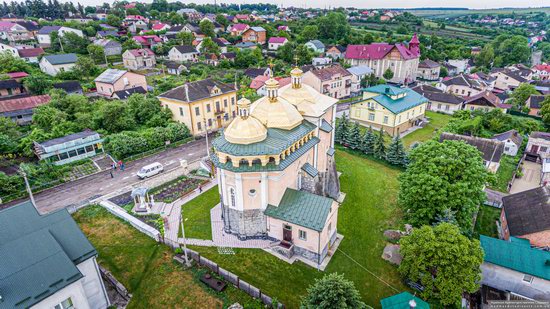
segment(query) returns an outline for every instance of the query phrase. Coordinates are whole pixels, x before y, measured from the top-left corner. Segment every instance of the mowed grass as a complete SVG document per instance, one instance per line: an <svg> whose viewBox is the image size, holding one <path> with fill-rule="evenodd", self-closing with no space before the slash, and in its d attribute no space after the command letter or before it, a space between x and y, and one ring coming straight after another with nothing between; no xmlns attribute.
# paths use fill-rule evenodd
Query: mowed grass
<svg viewBox="0 0 550 309"><path fill-rule="evenodd" d="M192 247L204 256L218 263L222 267L234 272L244 280L256 286L269 295L276 298L290 308L298 308L302 297L307 293L307 287L326 273L334 272L343 273L345 277L353 281L367 304L378 308L380 299L406 290L398 274L396 267L382 260L381 256L386 243L383 237L383 231L388 228L400 227L402 216L396 205L398 186L397 178L399 170L369 159L361 155L357 155L339 148L336 153L337 169L342 172L341 181L341 190L346 193L346 198L339 211L338 232L345 237L324 273L299 262L291 265L260 249L234 249L236 255L220 255L215 248ZM210 205L215 205L219 199L211 198ZM393 287L388 286L377 277L378 277Z"/></svg>
<svg viewBox="0 0 550 309"><path fill-rule="evenodd" d="M218 190L218 186L215 186L182 206L182 216L184 219L186 238L212 239L212 234L210 216L210 209L212 208L220 202Z"/></svg>
<svg viewBox="0 0 550 309"><path fill-rule="evenodd" d="M430 111L426 111L426 116L430 118L430 122L423 128L415 131L407 135L403 139L404 144L407 148L416 142L423 142L432 138L436 135L437 130L445 126L449 122L452 117L451 115L443 114Z"/></svg>
<svg viewBox="0 0 550 309"><path fill-rule="evenodd" d="M495 175L496 179L495 183L489 186L492 189L502 192L507 193L508 191L508 184L512 179L513 175L516 170L517 165L519 161L520 157L512 157L507 155L503 155L501 159L499 169Z"/></svg>
<svg viewBox="0 0 550 309"><path fill-rule="evenodd" d="M242 303L251 302L252 299L242 292L232 287L222 294L215 294L198 281L197 275L201 270L186 271L179 265L172 260L173 254L169 247L158 243L121 220L115 217L99 206L90 206L75 213L74 218L98 252L98 262L112 273L129 291L133 296L127 308L223 308L237 301Z"/></svg>
<svg viewBox="0 0 550 309"><path fill-rule="evenodd" d="M496 225L496 221L500 219L501 209L496 208L491 206L482 205L479 211L477 216L476 223L474 231L474 237L477 238L481 235L483 235L491 237L498 238L498 230Z"/></svg>

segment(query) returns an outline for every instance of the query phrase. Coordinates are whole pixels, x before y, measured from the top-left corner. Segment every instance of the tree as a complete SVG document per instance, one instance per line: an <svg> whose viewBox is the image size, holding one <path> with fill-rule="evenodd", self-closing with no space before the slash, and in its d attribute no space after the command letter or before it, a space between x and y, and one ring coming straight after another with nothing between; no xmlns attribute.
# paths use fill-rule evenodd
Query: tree
<svg viewBox="0 0 550 309"><path fill-rule="evenodd" d="M315 25L308 25L303 28L301 33L300 34L304 42L305 42L316 39L318 38L319 28Z"/></svg>
<svg viewBox="0 0 550 309"><path fill-rule="evenodd" d="M219 55L221 52L221 48L209 37L207 37L203 39L201 46L201 53L212 54L214 54Z"/></svg>
<svg viewBox="0 0 550 309"><path fill-rule="evenodd" d="M67 114L47 104L36 107L34 111L33 116L33 125L45 131L51 131L53 127L57 124L66 120L67 118Z"/></svg>
<svg viewBox="0 0 550 309"><path fill-rule="evenodd" d="M325 40L336 41L340 40L348 36L351 31L351 28L346 17L343 13L339 12L331 12L326 15L317 18L317 24L319 31L319 35L317 39Z"/></svg>
<svg viewBox="0 0 550 309"><path fill-rule="evenodd" d="M542 117L542 119L544 123L547 127L550 127L550 95L548 98L547 96L543 102L541 102L541 106L540 113Z"/></svg>
<svg viewBox="0 0 550 309"><path fill-rule="evenodd" d="M24 85L27 90L33 94L38 95L44 94L48 90L52 88L53 84L49 77L47 77L44 75L36 74L32 74L34 75L30 75L24 79Z"/></svg>
<svg viewBox="0 0 550 309"><path fill-rule="evenodd" d="M192 45L192 43L194 40L194 36L192 33L188 32L180 32L176 34L176 39L181 42L181 45Z"/></svg>
<svg viewBox="0 0 550 309"><path fill-rule="evenodd" d="M339 308L343 309L348 308L366 308L366 304L361 301L361 296L355 287L353 282L345 279L343 275L335 273L331 273L320 279L316 279L314 284L308 288L306 297L302 300L301 307L303 309L326 309Z"/></svg>
<svg viewBox="0 0 550 309"><path fill-rule="evenodd" d="M390 69L392 68L388 68L384 71L383 76L385 80L391 80L394 76L394 72Z"/></svg>
<svg viewBox="0 0 550 309"><path fill-rule="evenodd" d="M360 132L360 128L358 124L354 121L349 128L345 138L345 141L348 147L352 149L359 149L361 146L362 141Z"/></svg>
<svg viewBox="0 0 550 309"><path fill-rule="evenodd" d="M533 95L539 94L534 85L533 85L526 83L521 83L513 92L510 97L511 97L511 102L513 106L519 110L521 110L530 96Z"/></svg>
<svg viewBox="0 0 550 309"><path fill-rule="evenodd" d="M398 271L406 278L421 284L425 289L419 293L422 297L438 303L444 307L450 307L459 306L463 293L475 293L479 288L479 283L481 279L481 272L480 267L483 260L483 251L478 240L471 240L461 234L458 227L449 223L442 223L434 227L424 226L418 229L413 230L412 234L401 239L400 244L400 252L403 258Z"/></svg>
<svg viewBox="0 0 550 309"><path fill-rule="evenodd" d="M494 39L491 44L493 45L495 55L499 55L495 59L494 67L503 66L512 64L523 63L527 63L529 59L531 54L531 50L528 44L527 38L521 35L501 34Z"/></svg>
<svg viewBox="0 0 550 309"><path fill-rule="evenodd" d="M19 72L24 72L31 73L31 66L22 59L21 58L17 58L11 53L7 51L3 51L5 52L0 52L0 62L3 66L0 66L0 73Z"/></svg>
<svg viewBox="0 0 550 309"><path fill-rule="evenodd" d="M128 39L122 43L122 47L123 51L134 49L138 49L142 47L133 39L130 38Z"/></svg>
<svg viewBox="0 0 550 309"><path fill-rule="evenodd" d="M494 60L495 54L493 46L490 44L486 44L477 56L476 55L475 62L476 66L481 67L490 68Z"/></svg>
<svg viewBox="0 0 550 309"><path fill-rule="evenodd" d="M472 219L479 206L485 201L485 194L483 190L488 177L483 161L477 148L460 141L445 141L441 143L432 140L424 143L409 152L409 163L406 171L399 176L400 184L400 190L398 198L400 205L406 214L408 220L415 226L428 225L433 224L437 216L443 213L446 208L456 212L456 219L461 229L465 232L470 232L472 228Z"/></svg>
<svg viewBox="0 0 550 309"><path fill-rule="evenodd" d="M104 49L102 46L93 44L89 44L91 45L88 45L87 50L90 56L95 62L100 63L104 63L105 61L105 56Z"/></svg>
<svg viewBox="0 0 550 309"><path fill-rule="evenodd" d="M106 18L106 23L111 26L113 27L117 27L117 28L121 25L122 21L122 19L117 16L112 14L108 14Z"/></svg>
<svg viewBox="0 0 550 309"><path fill-rule="evenodd" d="M344 143L344 139L347 133L349 125L349 122L345 114L339 120L337 123L335 134L335 141L341 144Z"/></svg>
<svg viewBox="0 0 550 309"><path fill-rule="evenodd" d="M376 137L376 138L374 146L374 156L379 159L385 159L386 155L386 148L384 138L384 131L382 127L379 131L379 133Z"/></svg>
<svg viewBox="0 0 550 309"><path fill-rule="evenodd" d="M89 57L84 56L80 56L75 64L74 71L80 74L81 76L86 77L93 76L94 74L98 69L93 60Z"/></svg>
<svg viewBox="0 0 550 309"><path fill-rule="evenodd" d="M100 105L98 110L94 116L94 121L96 124L96 126L104 129L110 133L114 133L119 132L126 130L131 130L135 128L136 124L134 119L130 113L128 113L128 106L120 101L101 101L95 103Z"/></svg>
<svg viewBox="0 0 550 309"><path fill-rule="evenodd" d="M214 25L213 24L210 20L204 19L199 24L199 25L201 32L210 37L213 38L216 36L215 31Z"/></svg>
<svg viewBox="0 0 550 309"><path fill-rule="evenodd" d="M448 76L449 74L447 68L443 66L440 67L440 72L439 77L444 78Z"/></svg>
<svg viewBox="0 0 550 309"><path fill-rule="evenodd" d="M405 151L404 146L401 139L400 139L399 135L396 135L392 140L390 144L386 153L386 158L389 163L393 165L395 165L406 166L407 162L407 155Z"/></svg>
<svg viewBox="0 0 550 309"><path fill-rule="evenodd" d="M225 28L227 28L229 25L229 21L225 16L221 14L217 14L215 18L215 21L220 24Z"/></svg>
<svg viewBox="0 0 550 309"><path fill-rule="evenodd" d="M82 37L75 33L71 32L66 32L61 39L63 46L63 51L66 53L70 53L87 54L87 46L90 44L86 37Z"/></svg>
<svg viewBox="0 0 550 309"><path fill-rule="evenodd" d="M372 127L369 126L368 130L366 130L363 136L361 146L361 151L362 151L366 154L372 154L374 153L374 149L376 138L372 130Z"/></svg>

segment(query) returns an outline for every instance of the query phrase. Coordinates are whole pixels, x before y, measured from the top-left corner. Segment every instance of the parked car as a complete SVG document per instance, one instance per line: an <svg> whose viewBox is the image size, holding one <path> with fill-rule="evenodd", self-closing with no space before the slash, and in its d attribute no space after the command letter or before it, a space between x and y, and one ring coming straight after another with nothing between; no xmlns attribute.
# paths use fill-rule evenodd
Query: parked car
<svg viewBox="0 0 550 309"><path fill-rule="evenodd" d="M163 166L160 162L156 162L145 166L141 168L137 175L140 179L142 179L156 175L163 172L164 170Z"/></svg>

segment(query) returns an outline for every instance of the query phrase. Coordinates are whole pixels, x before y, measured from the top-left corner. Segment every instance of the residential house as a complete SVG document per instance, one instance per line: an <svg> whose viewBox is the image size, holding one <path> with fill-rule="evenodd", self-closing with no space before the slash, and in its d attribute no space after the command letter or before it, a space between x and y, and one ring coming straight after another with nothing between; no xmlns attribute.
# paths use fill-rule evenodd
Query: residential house
<svg viewBox="0 0 550 309"><path fill-rule="evenodd" d="M154 52L147 48L142 49L134 49L125 51L122 56L123 60L123 64L125 68L132 70L153 69L156 65L156 60Z"/></svg>
<svg viewBox="0 0 550 309"><path fill-rule="evenodd" d="M98 39L93 42L93 44L103 47L105 55L107 56L120 55L122 52L122 45L118 42L113 40L107 39Z"/></svg>
<svg viewBox="0 0 550 309"><path fill-rule="evenodd" d="M395 74L388 82L397 83L402 83L407 84L416 80L418 69L420 55L419 42L415 34L407 46L400 44L375 43L367 45L349 45L346 51L345 58L347 63L353 66L360 65L366 65L373 69L375 75L379 78L383 78L384 73L389 69Z"/></svg>
<svg viewBox="0 0 550 309"><path fill-rule="evenodd" d="M5 117L11 119L20 125L25 125L31 123L34 109L39 106L48 103L51 99L49 95L40 95L36 96L24 96L9 98L5 100L0 100L0 117Z"/></svg>
<svg viewBox="0 0 550 309"><path fill-rule="evenodd" d="M471 97L483 92L488 89L487 85L482 81L478 79L474 79L469 77L468 75L461 74L451 78L442 79L444 80L436 85L445 92L452 93L459 96L464 97Z"/></svg>
<svg viewBox="0 0 550 309"><path fill-rule="evenodd" d="M529 155L543 158L550 157L550 133L536 131L530 133L528 141L525 151L528 156Z"/></svg>
<svg viewBox="0 0 550 309"><path fill-rule="evenodd" d="M116 38L120 37L120 35L117 31L113 30L99 30L101 31L97 31L96 36L99 39L104 39L110 37Z"/></svg>
<svg viewBox="0 0 550 309"><path fill-rule="evenodd" d="M29 200L0 211L0 226L2 226L2 236L0 240L0 267L3 271L0 275L0 287L2 291L2 308L8 308L106 308L111 306L96 259L98 254L67 210L63 209L42 216Z"/></svg>
<svg viewBox="0 0 550 309"><path fill-rule="evenodd" d="M49 75L54 76L61 72L69 71L73 69L78 59L75 53L71 53L69 54L63 54L49 55L42 57L39 64L41 71Z"/></svg>
<svg viewBox="0 0 550 309"><path fill-rule="evenodd" d="M177 13L183 16L188 16L186 17L190 20L197 20L197 21L201 19L203 15L195 9L191 8L183 8L179 10L178 9Z"/></svg>
<svg viewBox="0 0 550 309"><path fill-rule="evenodd" d="M251 16L248 14L236 14L235 17L236 20L241 21L249 22L252 21Z"/></svg>
<svg viewBox="0 0 550 309"><path fill-rule="evenodd" d="M188 68L179 62L170 61L166 61L165 64L168 74L175 75L180 75L184 72L188 72Z"/></svg>
<svg viewBox="0 0 550 309"><path fill-rule="evenodd" d="M161 43L162 43L162 39L156 35L142 35L138 36L135 36L131 38L137 42L137 43L141 45L142 48L151 48Z"/></svg>
<svg viewBox="0 0 550 309"><path fill-rule="evenodd" d="M127 15L125 19L124 18L123 27L124 27L131 33L135 33L139 32L143 30L147 30L148 28L149 19L144 17L140 15Z"/></svg>
<svg viewBox="0 0 550 309"><path fill-rule="evenodd" d="M542 106L542 102L547 98L550 96L546 95L532 95L527 99L526 103L526 107L530 108L529 109L529 115L536 116L541 116L540 114L540 110Z"/></svg>
<svg viewBox="0 0 550 309"><path fill-rule="evenodd" d="M152 26L152 31L157 32L167 31L167 30L171 28L171 26L167 24L161 23L160 22L153 25Z"/></svg>
<svg viewBox="0 0 550 309"><path fill-rule="evenodd" d="M265 29L261 27L257 27L253 26L246 30L242 33L242 42L251 42L257 44L264 45L267 41L267 33Z"/></svg>
<svg viewBox="0 0 550 309"><path fill-rule="evenodd" d="M268 41L268 49L274 51L279 50L277 49L281 47L289 42L287 38L285 37L271 37Z"/></svg>
<svg viewBox="0 0 550 309"><path fill-rule="evenodd" d="M182 63L183 62L187 62L191 61L193 62L198 60L199 53L195 47L188 45L179 45L181 46L176 46L172 47L168 53L168 57L170 61L178 62Z"/></svg>
<svg viewBox="0 0 550 309"><path fill-rule="evenodd" d="M187 23L184 25L183 26L182 31L185 32L192 33L195 38L203 38L206 36L200 29L200 28L199 24Z"/></svg>
<svg viewBox="0 0 550 309"><path fill-rule="evenodd" d="M505 93L507 92L500 91L493 86L495 86L496 78L495 78L489 74L487 74L481 71L479 71L468 75L469 78L474 80L478 80L482 82L486 85L486 90L494 91L496 94L501 93Z"/></svg>
<svg viewBox="0 0 550 309"><path fill-rule="evenodd" d="M408 88L400 88L389 85L378 85L364 89L363 94L363 101L352 104L350 108L350 119L359 123L365 126L371 126L376 129L382 129L392 136L399 135L413 127L418 125L423 121L428 100L421 95Z"/></svg>
<svg viewBox="0 0 550 309"><path fill-rule="evenodd" d="M334 59L327 57L315 57L313 58L312 59L312 63L311 63L315 68L316 69L321 69L332 65L332 60Z"/></svg>
<svg viewBox="0 0 550 309"><path fill-rule="evenodd" d="M351 85L351 95L357 95L361 94L361 81L366 78L372 74L373 74L373 70L369 67L365 65L361 65L363 66L354 66L347 69L348 72L352 74Z"/></svg>
<svg viewBox="0 0 550 309"><path fill-rule="evenodd" d="M304 84L311 86L317 91L334 98L340 99L351 96L352 74L339 65L332 65L334 66L311 70L304 74L303 80Z"/></svg>
<svg viewBox="0 0 550 309"><path fill-rule="evenodd" d="M512 90L518 87L522 83L529 82L520 75L517 71L507 70L501 70L490 73L496 79L495 84L495 88L503 90Z"/></svg>
<svg viewBox="0 0 550 309"><path fill-rule="evenodd" d="M253 49L259 48L258 47L258 45L252 42L241 42L234 45L238 50Z"/></svg>
<svg viewBox="0 0 550 309"><path fill-rule="evenodd" d="M19 49L18 51L19 57L25 60L26 62L31 63L39 63L39 57L43 55L46 52L41 48L27 48L23 49Z"/></svg>
<svg viewBox="0 0 550 309"><path fill-rule="evenodd" d="M29 31L23 26L19 24L14 22L0 21L0 39L12 43L23 41L26 41L34 39L33 33Z"/></svg>
<svg viewBox="0 0 550 309"><path fill-rule="evenodd" d="M422 80L429 81L435 81L439 80L441 65L438 63L429 59L425 59L419 63L418 69L418 73L417 77Z"/></svg>
<svg viewBox="0 0 550 309"><path fill-rule="evenodd" d="M131 95L136 94L143 94L143 95L147 94L147 90L145 89L141 86L135 86L137 87L128 88L121 90L115 91L112 95L111 97L115 99L123 100L127 100Z"/></svg>
<svg viewBox="0 0 550 309"><path fill-rule="evenodd" d="M502 238L509 240L514 237L528 240L533 247L546 248L550 247L550 186L543 186L532 189L505 196L502 198L503 204L500 219Z"/></svg>
<svg viewBox="0 0 550 309"><path fill-rule="evenodd" d="M269 76L259 75L252 80L250 86L249 85L250 88L255 90L258 95L262 96L266 96L267 94L267 88L266 83L271 77ZM290 77L286 77L284 78L275 78L275 80L279 83L279 87L281 88L291 83L291 79Z"/></svg>
<svg viewBox="0 0 550 309"><path fill-rule="evenodd" d="M174 35L182 32L186 32L186 29L184 29L185 25L174 25L167 30L166 35Z"/></svg>
<svg viewBox="0 0 550 309"><path fill-rule="evenodd" d="M5 80L0 80L0 98L5 99L3 98L19 95L25 92L25 89L22 84L14 79L9 79Z"/></svg>
<svg viewBox="0 0 550 309"><path fill-rule="evenodd" d="M455 95L451 93L447 93L437 88L427 85L420 85L411 89L428 99L427 109L432 111L445 113L448 114L452 114L457 111L462 109L464 99Z"/></svg>
<svg viewBox="0 0 550 309"><path fill-rule="evenodd" d="M550 80L546 80L542 81L536 81L532 82L532 85L534 85L536 90L542 94L545 95L550 95Z"/></svg>
<svg viewBox="0 0 550 309"><path fill-rule="evenodd" d="M94 156L99 152L103 152L103 140L98 133L90 130L86 130L81 132L41 142L34 142L33 149L34 153L40 160L57 165L62 165Z"/></svg>
<svg viewBox="0 0 550 309"><path fill-rule="evenodd" d="M270 76L272 72L271 68L267 67L269 68L249 68L245 70L244 75L245 75L250 78L253 79L256 77L261 75L266 76Z"/></svg>
<svg viewBox="0 0 550 309"><path fill-rule="evenodd" d="M430 305L428 303L416 296L415 296L408 292L404 292L388 297L384 298L380 300L381 308L384 309L430 309Z"/></svg>
<svg viewBox="0 0 550 309"><path fill-rule="evenodd" d="M14 57L18 58L19 56L18 50L14 47L7 44L1 43L0 44L0 53L6 53L10 54Z"/></svg>
<svg viewBox="0 0 550 309"><path fill-rule="evenodd" d="M169 108L172 112L174 120L185 124L190 130L193 135L200 135L205 134L206 130L217 130L228 125L235 116L237 111L236 102L237 91L234 85L224 84L209 78L193 82L189 82L159 95L158 97L161 102L162 106Z"/></svg>
<svg viewBox="0 0 550 309"><path fill-rule="evenodd" d="M123 70L113 69L107 69L94 80L96 85L97 93L106 96L111 97L114 92L131 88L140 87L147 90L147 82L145 76L140 74L135 73Z"/></svg>
<svg viewBox="0 0 550 309"><path fill-rule="evenodd" d="M57 89L61 89L65 91L68 94L83 94L83 90L80 84L80 82L76 81L64 81L66 82L53 83L53 88Z"/></svg>
<svg viewBox="0 0 550 309"><path fill-rule="evenodd" d="M85 37L82 31L77 29L72 28L63 26L43 26L37 33L37 40L41 48L42 47L49 47L51 44L50 34L55 31L58 32L58 37L63 37L67 33L73 33L81 37Z"/></svg>
<svg viewBox="0 0 550 309"><path fill-rule="evenodd" d="M533 77L539 80L550 80L550 64L541 64L537 65L532 68L533 72Z"/></svg>
<svg viewBox="0 0 550 309"><path fill-rule="evenodd" d="M464 101L464 109L472 111L480 109L485 111L489 111L498 108L503 109L503 112L512 107L507 104L503 104L499 97L493 93L489 91L484 91L482 92L470 97L467 97Z"/></svg>
<svg viewBox="0 0 550 309"><path fill-rule="evenodd" d="M511 156L516 156L521 146L523 141L523 137L519 133L519 132L513 129L499 134L494 135L493 138L500 141L504 143L504 154Z"/></svg>
<svg viewBox="0 0 550 309"><path fill-rule="evenodd" d="M339 59L344 58L345 56L346 48L340 45L331 45L326 48L325 56L328 57L330 57L336 60Z"/></svg>
<svg viewBox="0 0 550 309"><path fill-rule="evenodd" d="M312 50L314 52L318 54L321 54L325 52L325 46L321 41L317 40L311 40L306 43L305 42L305 46Z"/></svg>
<svg viewBox="0 0 550 309"><path fill-rule="evenodd" d="M282 26L278 26L277 31L280 32L280 31L291 32L290 28L289 27L285 25L280 25Z"/></svg>
<svg viewBox="0 0 550 309"><path fill-rule="evenodd" d="M526 301L550 301L550 275L548 262L550 259L550 252L542 249L532 247L534 244L527 239L511 237L507 240L498 239L480 235L480 243L484 253L484 261L481 266L481 289L482 305L489 304L490 301L510 302L512 300L517 302ZM538 213L533 213L533 219L538 217Z"/></svg>
<svg viewBox="0 0 550 309"><path fill-rule="evenodd" d="M228 47L230 44L229 42L224 39L219 38L215 38L211 40L219 46L220 50L221 53L225 53L228 51ZM196 46L196 50L201 51L202 49L202 45L204 41L205 40L201 40Z"/></svg>
<svg viewBox="0 0 550 309"><path fill-rule="evenodd" d="M479 150L485 166L487 170L493 173L497 172L500 165L500 161L504 152L504 143L498 140L463 135L444 132L440 135L439 141L442 142L448 140L462 141L470 145L475 147Z"/></svg>
<svg viewBox="0 0 550 309"><path fill-rule="evenodd" d="M447 65L448 64L455 67L456 69L457 74L469 74L471 69L469 65L469 60L471 59L450 59L447 61Z"/></svg>
<svg viewBox="0 0 550 309"><path fill-rule="evenodd" d="M22 27L28 32L28 36L27 37L23 37L20 39L25 40L35 39L37 33L40 28L40 26L37 22L29 20L19 20L15 21L15 23Z"/></svg>
<svg viewBox="0 0 550 309"><path fill-rule="evenodd" d="M457 67L446 62L445 62L441 64L447 71L448 72L448 76L452 77L457 75L459 74L458 69Z"/></svg>
<svg viewBox="0 0 550 309"><path fill-rule="evenodd" d="M246 24L238 23L239 24L234 24L230 26L228 31L230 32L231 36L240 36L246 31L250 28L250 26Z"/></svg>

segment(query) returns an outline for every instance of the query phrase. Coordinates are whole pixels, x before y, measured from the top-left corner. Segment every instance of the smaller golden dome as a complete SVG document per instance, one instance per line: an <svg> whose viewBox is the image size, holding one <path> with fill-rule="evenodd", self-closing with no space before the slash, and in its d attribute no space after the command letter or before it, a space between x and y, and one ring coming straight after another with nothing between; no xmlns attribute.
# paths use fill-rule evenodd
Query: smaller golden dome
<svg viewBox="0 0 550 309"><path fill-rule="evenodd" d="M237 101L237 104L238 108L247 108L251 105L251 101L249 99L245 98L241 98L241 99Z"/></svg>
<svg viewBox="0 0 550 309"><path fill-rule="evenodd" d="M236 144L250 144L262 141L267 137L267 129L260 121L249 114L249 110L251 103L249 99L243 98L237 102L239 116L232 121L224 132L224 137L228 142Z"/></svg>
<svg viewBox="0 0 550 309"><path fill-rule="evenodd" d="M264 125L269 128L276 128L290 130L301 124L303 120L303 118L296 108L289 102L281 98L279 98L274 101L270 100L267 96L255 101L251 109L252 110L251 115L260 121Z"/></svg>
<svg viewBox="0 0 550 309"><path fill-rule="evenodd" d="M291 70L290 74L294 76L300 76L304 73L303 72L299 67L295 67Z"/></svg>

